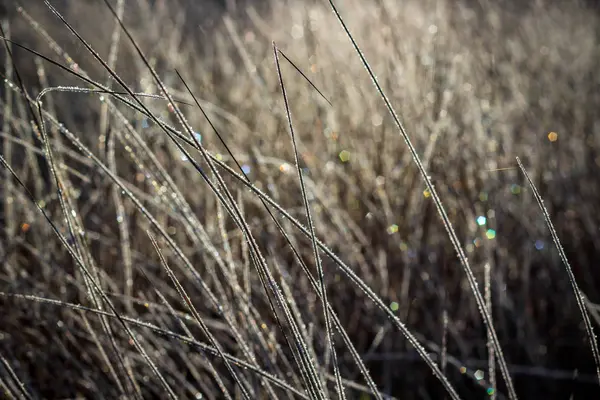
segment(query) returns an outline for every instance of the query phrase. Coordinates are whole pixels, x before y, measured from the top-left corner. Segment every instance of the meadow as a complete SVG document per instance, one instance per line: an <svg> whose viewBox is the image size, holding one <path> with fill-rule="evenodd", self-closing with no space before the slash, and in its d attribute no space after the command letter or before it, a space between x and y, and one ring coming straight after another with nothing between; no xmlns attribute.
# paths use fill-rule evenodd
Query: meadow
<svg viewBox="0 0 600 400"><path fill-rule="evenodd" d="M10 399L260 399L264 398L427 399L589 399L600 395L600 356L594 332L600 329L600 74L600 15L592 2L452 0L374 0L316 1L65 0L6 3L1 14L0 87L0 397Z"/></svg>

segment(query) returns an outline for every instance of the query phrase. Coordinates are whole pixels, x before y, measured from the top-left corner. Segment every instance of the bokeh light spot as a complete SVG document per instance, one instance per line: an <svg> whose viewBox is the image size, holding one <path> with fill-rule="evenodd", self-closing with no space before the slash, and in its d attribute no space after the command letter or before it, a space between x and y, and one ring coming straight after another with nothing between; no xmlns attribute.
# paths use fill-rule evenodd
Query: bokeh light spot
<svg viewBox="0 0 600 400"><path fill-rule="evenodd" d="M343 150L339 153L339 157L342 162L348 162L350 159L350 152L347 150Z"/></svg>

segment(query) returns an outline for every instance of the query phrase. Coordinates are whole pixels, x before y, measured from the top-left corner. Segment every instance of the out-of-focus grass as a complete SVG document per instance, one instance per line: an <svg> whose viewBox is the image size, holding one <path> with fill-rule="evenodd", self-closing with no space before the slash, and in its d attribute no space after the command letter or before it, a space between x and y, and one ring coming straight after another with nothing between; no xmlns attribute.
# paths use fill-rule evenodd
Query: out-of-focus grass
<svg viewBox="0 0 600 400"><path fill-rule="evenodd" d="M192 141L183 153L154 120L106 93L76 93L74 87L90 89L92 85L7 41L15 60L14 69L4 50L2 73L7 80L1 90L2 154L76 254L77 264L8 169L2 176L0 300L0 352L12 370L0 366L2 389L17 394L16 376L34 398L116 397L124 393L163 398L167 386L182 398L237 396L241 384L253 396L288 396L291 392L251 371L257 367L304 394L310 374L297 366L312 362L325 386L319 394L336 396L311 234L305 235L278 211L273 213L289 237L283 236L255 192L220 167L219 172L232 196L223 205L190 161L190 154L215 185L219 184ZM579 285L591 303L600 302L599 278L594 266L599 254L600 76L599 16L584 7L543 2L527 7L444 1L348 1L338 7L398 113L440 196L481 287L489 292L492 320L520 398L579 396L598 389L592 355L569 280L530 188L514 160L518 155L539 189ZM355 52L327 4L308 2L273 3L259 9L243 3L236 11L198 20L182 1L153 3L125 2L123 20L208 152L234 169L236 165L178 77L179 70L251 182L304 225L306 217L273 55L272 40L330 101L330 106L286 60L281 65L315 234L391 309L424 346L462 398L481 398L497 380L497 393L506 396L505 383L489 364L487 332L462 269L417 168ZM327 255L321 253L329 303L381 392L401 398L441 398L443 389L403 335ZM134 91L159 97L137 97L149 111L190 139L142 60L126 37L102 2L69 2L58 10ZM132 99L47 8L26 6L23 10L11 9L3 24L5 35ZM149 323L214 347L208 352L123 319L133 332L129 334L117 320L66 306L65 301L112 312L99 288L122 317ZM339 334L335 335L336 355L348 398L359 398L368 385ZM57 171L49 170L35 103L28 104L19 88L18 72L32 101L46 87L63 87L42 96L45 126ZM216 348L249 364L223 363ZM55 305L13 295L35 295L64 302ZM289 241L314 277L307 279ZM172 241L160 237L159 225ZM293 341L308 346L298 351ZM73 144L76 136L85 149Z"/></svg>

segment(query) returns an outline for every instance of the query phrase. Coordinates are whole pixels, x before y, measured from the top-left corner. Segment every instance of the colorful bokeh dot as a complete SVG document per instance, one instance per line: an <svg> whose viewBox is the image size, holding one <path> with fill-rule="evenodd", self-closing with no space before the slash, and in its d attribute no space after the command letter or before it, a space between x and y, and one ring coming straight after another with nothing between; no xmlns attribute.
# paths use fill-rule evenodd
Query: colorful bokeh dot
<svg viewBox="0 0 600 400"><path fill-rule="evenodd" d="M350 152L347 150L343 150L339 153L339 157L342 162L348 162L350 159Z"/></svg>

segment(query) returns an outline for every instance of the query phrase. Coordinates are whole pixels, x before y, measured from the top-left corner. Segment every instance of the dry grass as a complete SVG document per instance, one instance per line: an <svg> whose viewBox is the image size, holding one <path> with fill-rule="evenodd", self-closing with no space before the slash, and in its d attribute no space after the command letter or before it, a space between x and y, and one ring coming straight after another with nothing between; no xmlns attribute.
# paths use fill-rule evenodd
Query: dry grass
<svg viewBox="0 0 600 400"><path fill-rule="evenodd" d="M10 397L54 398L181 397L335 397L338 370L347 398L363 398L373 385L383 394L404 398L442 398L446 392L430 370L437 367L461 398L481 398L491 386L499 399L510 396L506 381L494 365L501 355L490 345L491 326L484 323L463 269L420 172L350 41L326 2L263 3L259 9L244 4L231 14L212 9L202 20L182 2L125 2L123 22L161 81L157 80L102 1L70 2L57 9L107 64L103 65L46 6L10 10L3 26L13 58L5 56L1 70L6 80L0 91L2 156L14 173L4 166L1 180L0 301L0 388ZM484 2L351 0L339 3L341 14L400 118L443 204L487 304L518 397L589 398L599 385L581 313L562 259L567 260L594 318L600 298L600 277L594 268L599 255L600 89L600 17L582 6L540 2L525 8ZM535 195L515 159L518 155L537 189L565 251L559 255ZM280 57L282 79L289 103L295 139L292 143L271 42L287 57ZM71 69L66 71L19 46L28 47ZM331 325L336 358L330 349L326 327ZM89 92L105 85L118 93ZM420 354L411 343L414 338L425 350ZM325 309L321 297L321 282L326 286ZM163 89L176 99L172 107ZM186 83L204 111L198 109ZM308 82L286 58L308 77Z"/></svg>

